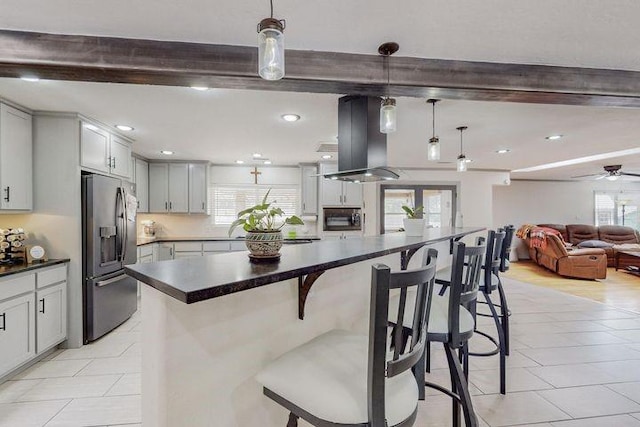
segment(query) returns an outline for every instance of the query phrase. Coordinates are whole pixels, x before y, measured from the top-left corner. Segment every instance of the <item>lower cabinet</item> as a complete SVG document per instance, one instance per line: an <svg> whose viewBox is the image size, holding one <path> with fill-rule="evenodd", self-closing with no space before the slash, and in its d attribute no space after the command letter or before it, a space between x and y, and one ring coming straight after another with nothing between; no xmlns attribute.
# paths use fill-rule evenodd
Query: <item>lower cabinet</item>
<svg viewBox="0 0 640 427"><path fill-rule="evenodd" d="M35 297L33 293L31 293L0 303L0 353L0 377L32 358L36 355L35 338L35 317L34 313Z"/></svg>
<svg viewBox="0 0 640 427"><path fill-rule="evenodd" d="M37 311L36 315L37 337L37 348L39 352L47 349L63 341L66 337L66 282L43 289L36 292L36 301Z"/></svg>
<svg viewBox="0 0 640 427"><path fill-rule="evenodd" d="M67 329L67 313L66 309L67 295L67 264L62 264L35 270L29 273L20 273L0 279L0 379L4 376L26 362L54 347L66 339Z"/></svg>

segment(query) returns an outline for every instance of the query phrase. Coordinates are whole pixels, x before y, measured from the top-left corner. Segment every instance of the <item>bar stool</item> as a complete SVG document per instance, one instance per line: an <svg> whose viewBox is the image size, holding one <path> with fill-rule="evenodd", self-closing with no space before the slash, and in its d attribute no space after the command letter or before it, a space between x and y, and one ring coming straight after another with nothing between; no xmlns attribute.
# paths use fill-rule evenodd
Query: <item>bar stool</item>
<svg viewBox="0 0 640 427"><path fill-rule="evenodd" d="M480 285L480 290L485 300L484 302L477 302L485 304L489 307L490 314L478 313L474 305L473 310L474 317L479 316L492 317L498 335L497 339L488 333L477 329L477 321L475 332L488 339L495 345L495 349L485 352L469 352L469 356L474 356L487 357L499 354L500 360L500 390L501 394L506 394L506 344L504 324L503 318L508 317L504 309L506 306L506 299L501 301L500 309L502 313L498 314L496 307L492 299L492 293L500 288L499 268L502 262L503 244L506 233L503 231L497 231L489 230L486 240L486 248L485 261L483 267L483 279ZM479 243L483 242L484 238L478 238Z"/></svg>
<svg viewBox="0 0 640 427"><path fill-rule="evenodd" d="M498 286L498 290L501 302L499 307L501 312L502 324L505 340L505 352L508 357L510 350L509 316L512 314L508 308L506 295L500 278L500 274L498 274L499 283ZM515 232L515 227L512 225L507 225L498 230L503 230L505 233L505 237L502 246L501 261L499 269L499 273L508 271L510 266L510 260L509 260L512 247L512 243Z"/></svg>
<svg viewBox="0 0 640 427"><path fill-rule="evenodd" d="M261 384L265 395L291 412L287 427L296 427L300 417L315 426L360 427L412 426L417 418L418 386L410 370L418 362L423 359L435 273L436 264L434 260L425 267L415 270L391 273L389 267L379 264L372 266L369 336L338 330L328 332L284 354L264 368L255 378ZM392 316L399 321L406 318L411 311L411 326L417 333L412 336L409 345L402 346L402 333L395 333L389 338L388 328L390 290L399 290L397 310ZM406 298L409 290L417 296L411 301ZM394 351L389 353L389 340L393 342Z"/></svg>
<svg viewBox="0 0 640 427"><path fill-rule="evenodd" d="M448 395L453 398L452 414L453 425L457 427L461 425L460 412L460 405L462 408L466 427L478 427L478 421L474 411L468 388L467 376L468 368L467 344L474 332L475 323L472 312L472 308L476 300L480 284L482 261L485 250L484 246L468 247L463 243L454 243L450 285L449 293L442 296L434 295L431 306L427 337L428 342L439 342L443 344L448 363L452 385L451 390L435 384L424 381L425 386L436 389ZM402 324L405 337L412 335L414 330L406 317ZM426 361L423 359L416 367L418 383L425 378L418 373L424 373ZM389 319L392 325L400 325L399 320ZM394 307L397 303L392 299L389 306ZM395 327L394 334L400 329ZM425 260L429 260L428 252ZM425 357L429 357L426 350Z"/></svg>

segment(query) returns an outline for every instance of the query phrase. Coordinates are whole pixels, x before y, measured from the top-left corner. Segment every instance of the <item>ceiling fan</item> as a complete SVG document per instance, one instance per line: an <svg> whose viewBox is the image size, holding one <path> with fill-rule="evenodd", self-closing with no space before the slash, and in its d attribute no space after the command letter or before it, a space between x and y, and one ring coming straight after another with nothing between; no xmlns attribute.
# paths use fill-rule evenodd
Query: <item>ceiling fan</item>
<svg viewBox="0 0 640 427"><path fill-rule="evenodd" d="M578 178L595 177L595 180L599 180L605 178L610 181L614 181L618 179L622 176L629 176L640 177L640 174L636 173L629 173L621 171L622 165L610 165L602 167L605 171L597 174L590 174L586 175L574 176L571 178Z"/></svg>

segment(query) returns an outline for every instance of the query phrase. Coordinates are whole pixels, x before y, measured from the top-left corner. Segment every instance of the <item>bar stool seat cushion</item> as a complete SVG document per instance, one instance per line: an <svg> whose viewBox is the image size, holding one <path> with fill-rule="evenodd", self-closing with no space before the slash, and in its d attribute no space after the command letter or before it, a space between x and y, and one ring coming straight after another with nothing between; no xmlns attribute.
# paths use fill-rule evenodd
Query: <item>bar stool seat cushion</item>
<svg viewBox="0 0 640 427"><path fill-rule="evenodd" d="M349 424L368 423L367 395L368 336L341 330L332 330L286 353L270 363L256 376L256 380L268 389L314 416L330 422ZM412 372L408 370L400 374L386 380L386 418L389 426L397 425L411 416L418 406L418 387Z"/></svg>
<svg viewBox="0 0 640 427"><path fill-rule="evenodd" d="M442 296L434 294L432 300L428 326L428 332L432 334L445 334L449 333L449 296L448 291ZM461 306L459 315L460 333L468 333L474 330L474 320L472 315L466 308ZM414 304L407 304L403 321L403 327L412 328L413 312L413 308ZM391 297L389 304L389 313L398 313L399 297ZM414 300L415 296L412 297L408 296L407 301ZM388 321L393 322L397 320L390 317Z"/></svg>

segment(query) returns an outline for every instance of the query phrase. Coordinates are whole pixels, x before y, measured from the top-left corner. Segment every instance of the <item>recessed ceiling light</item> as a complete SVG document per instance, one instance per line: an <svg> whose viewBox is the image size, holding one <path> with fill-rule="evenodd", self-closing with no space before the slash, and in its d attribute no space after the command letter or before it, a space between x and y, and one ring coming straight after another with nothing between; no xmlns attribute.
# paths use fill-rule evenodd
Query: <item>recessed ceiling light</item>
<svg viewBox="0 0 640 427"><path fill-rule="evenodd" d="M471 163L472 161L472 159L470 159L466 158L465 161L467 163Z"/></svg>
<svg viewBox="0 0 640 427"><path fill-rule="evenodd" d="M93 125L88 123L84 123L83 126L85 128L93 131L97 131L98 129L97 127Z"/></svg>
<svg viewBox="0 0 640 427"><path fill-rule="evenodd" d="M368 172L363 175L366 177L371 177L372 175L373 174Z"/></svg>
<svg viewBox="0 0 640 427"><path fill-rule="evenodd" d="M174 153L173 151L169 150L161 150L160 153L164 155L173 155Z"/></svg>
<svg viewBox="0 0 640 427"><path fill-rule="evenodd" d="M500 149L495 152L499 154L504 154L510 152L510 149Z"/></svg>
<svg viewBox="0 0 640 427"><path fill-rule="evenodd" d="M253 153L253 158L258 158L262 157L262 154L260 153Z"/></svg>
<svg viewBox="0 0 640 427"><path fill-rule="evenodd" d="M360 180L355 180L352 182L356 183L360 183Z"/></svg>
<svg viewBox="0 0 640 427"><path fill-rule="evenodd" d="M268 165L272 164L272 161L268 160L264 160L264 162L262 162L266 165Z"/></svg>
<svg viewBox="0 0 640 427"><path fill-rule="evenodd" d="M40 78L36 76L30 75L25 76L20 77L21 79L21 80L29 82L36 82L40 81Z"/></svg>
<svg viewBox="0 0 640 427"><path fill-rule="evenodd" d="M562 138L564 136L559 134L557 135L552 135L545 137L545 139L550 140L558 140Z"/></svg>
<svg viewBox="0 0 640 427"><path fill-rule="evenodd" d="M133 127L126 125L115 125L116 128L122 131L133 131L134 129Z"/></svg>
<svg viewBox="0 0 640 427"><path fill-rule="evenodd" d="M245 162L242 160L236 160L235 163L238 164L242 164Z"/></svg>
<svg viewBox="0 0 640 427"><path fill-rule="evenodd" d="M324 159L331 159L332 157L332 155L326 154L327 155L322 155L321 158Z"/></svg>
<svg viewBox="0 0 640 427"><path fill-rule="evenodd" d="M331 179L332 180L336 180L339 178L336 176L331 176L330 180Z"/></svg>
<svg viewBox="0 0 640 427"><path fill-rule="evenodd" d="M209 90L209 87L205 86L195 86L195 85L190 87L191 89L199 91L205 91Z"/></svg>
<svg viewBox="0 0 640 427"><path fill-rule="evenodd" d="M300 116L296 114L285 114L281 116L285 121L290 122L294 122L299 120L300 118Z"/></svg>

